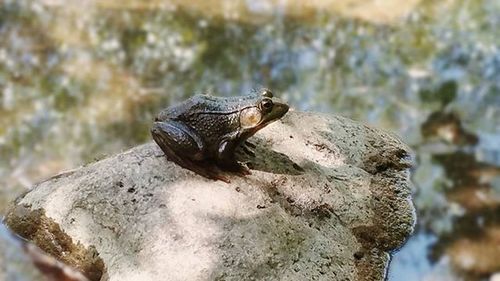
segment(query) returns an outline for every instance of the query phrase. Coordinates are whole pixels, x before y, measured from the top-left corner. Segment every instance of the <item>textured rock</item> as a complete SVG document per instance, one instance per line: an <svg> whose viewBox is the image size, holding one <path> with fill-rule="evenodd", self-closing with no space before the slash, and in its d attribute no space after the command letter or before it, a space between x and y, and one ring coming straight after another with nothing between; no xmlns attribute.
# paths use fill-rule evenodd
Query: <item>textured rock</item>
<svg viewBox="0 0 500 281"><path fill-rule="evenodd" d="M250 140L257 145L256 155L251 164L253 174L246 177L230 176L230 184L205 179L166 160L161 151L154 143L145 144L118 155L44 181L19 199L5 219L11 229L33 241L49 253L81 270L92 280L383 280L391 251L401 246L413 230L414 210L410 198L409 168L411 164L409 148L392 135L341 117L291 111L283 120L268 126ZM242 153L240 160L249 160Z"/></svg>

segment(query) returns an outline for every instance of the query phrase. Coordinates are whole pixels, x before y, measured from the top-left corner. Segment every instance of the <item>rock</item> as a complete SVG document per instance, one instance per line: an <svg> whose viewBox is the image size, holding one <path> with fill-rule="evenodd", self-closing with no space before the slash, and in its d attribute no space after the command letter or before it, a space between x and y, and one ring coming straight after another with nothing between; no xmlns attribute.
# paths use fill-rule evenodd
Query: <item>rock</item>
<svg viewBox="0 0 500 281"><path fill-rule="evenodd" d="M251 161L252 175L245 177L230 175L231 184L205 179L166 160L161 150L153 142L130 149L123 153L46 180L18 199L4 220L12 230L34 242L48 253L80 270L91 280L384 280L390 253L402 245L412 232L415 219L410 194L409 169L412 163L409 148L392 135L341 117L291 111L282 120L268 126L250 140L257 145L255 159L240 153L240 160Z"/></svg>

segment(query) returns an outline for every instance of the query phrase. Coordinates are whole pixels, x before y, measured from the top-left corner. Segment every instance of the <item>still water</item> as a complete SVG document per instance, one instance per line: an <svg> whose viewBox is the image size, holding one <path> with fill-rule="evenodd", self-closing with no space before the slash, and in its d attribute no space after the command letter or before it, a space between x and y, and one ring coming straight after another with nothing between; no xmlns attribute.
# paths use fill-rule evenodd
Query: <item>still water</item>
<svg viewBox="0 0 500 281"><path fill-rule="evenodd" d="M396 132L415 150L417 164L413 171L414 201L417 208L418 222L415 234L394 256L388 280L498 280L500 273L500 30L500 0L395 1L329 0L307 2L286 0L228 1L219 0L201 1L115 1L5 0L0 3L0 186L0 214L5 213L6 204L37 181L60 171L102 158L148 140L148 127L154 113L195 93L208 92L223 96L240 95L259 85L270 87L297 109L339 114Z"/></svg>

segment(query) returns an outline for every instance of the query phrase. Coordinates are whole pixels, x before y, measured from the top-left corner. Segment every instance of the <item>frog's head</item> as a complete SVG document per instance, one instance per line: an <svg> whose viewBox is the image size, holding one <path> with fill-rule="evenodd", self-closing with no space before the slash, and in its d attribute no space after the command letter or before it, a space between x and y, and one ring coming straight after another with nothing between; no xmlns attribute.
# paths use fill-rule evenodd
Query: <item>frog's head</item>
<svg viewBox="0 0 500 281"><path fill-rule="evenodd" d="M240 119L240 129L245 132L251 135L271 123L283 117L289 111L289 106L278 99L273 97L273 95L271 91L267 89L263 89L257 97L253 105L243 108L240 112L239 121Z"/></svg>

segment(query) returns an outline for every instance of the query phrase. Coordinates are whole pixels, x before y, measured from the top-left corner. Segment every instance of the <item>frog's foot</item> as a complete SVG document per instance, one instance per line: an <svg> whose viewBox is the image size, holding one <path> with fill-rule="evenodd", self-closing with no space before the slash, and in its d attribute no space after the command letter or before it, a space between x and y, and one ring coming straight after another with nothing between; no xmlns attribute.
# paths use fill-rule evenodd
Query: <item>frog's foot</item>
<svg viewBox="0 0 500 281"><path fill-rule="evenodd" d="M244 165L240 163L235 161L235 162L229 164L225 164L220 167L226 171L227 171L238 174L238 175L243 176L251 175L252 174L249 168Z"/></svg>
<svg viewBox="0 0 500 281"><path fill-rule="evenodd" d="M212 164L208 164L208 163L204 165L201 163L199 163L191 161L185 161L183 164L177 163L178 164L184 168L188 169L196 173L197 174L209 179L217 181L218 180L222 181L226 183L230 183L230 181L227 177L223 175L222 171Z"/></svg>
<svg viewBox="0 0 500 281"><path fill-rule="evenodd" d="M203 166L199 165L198 164L196 169L200 169L200 171L194 171L197 173L206 177L207 178L214 180L220 180L227 183L230 183L230 181L227 177L223 175L223 173L218 167L213 164L209 163L207 163Z"/></svg>
<svg viewBox="0 0 500 281"><path fill-rule="evenodd" d="M238 171L235 172L242 176L251 175L252 173L250 169L246 166L242 164L238 163Z"/></svg>

